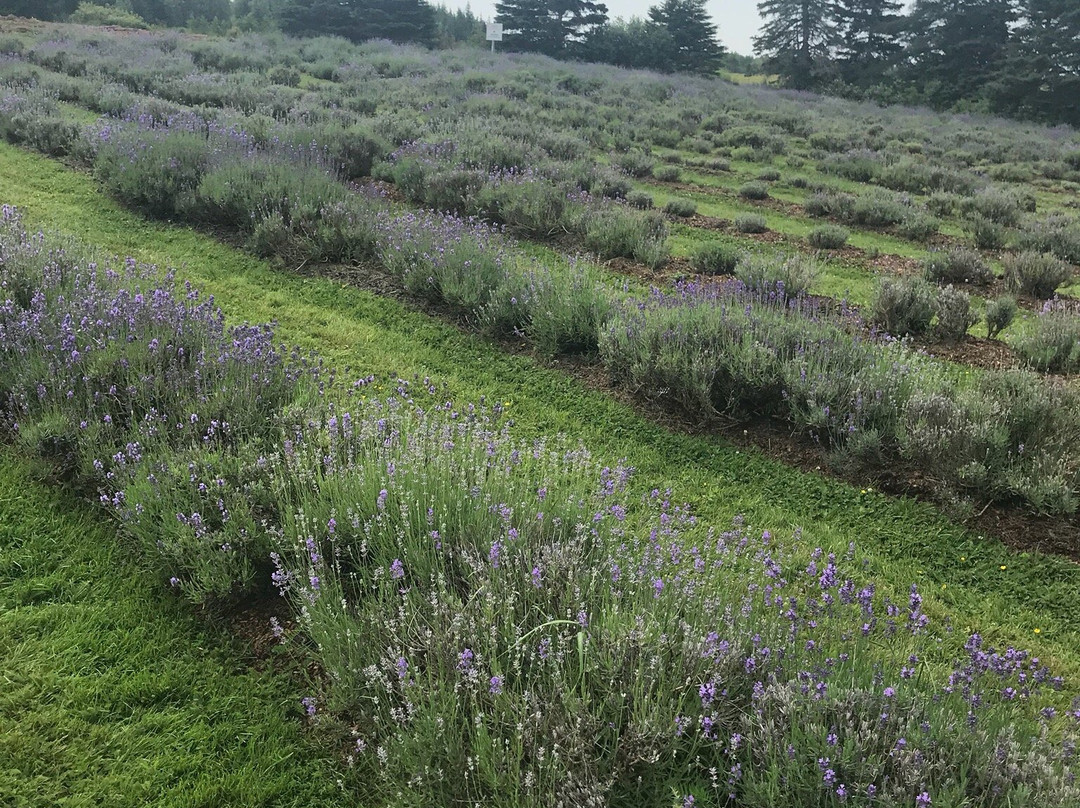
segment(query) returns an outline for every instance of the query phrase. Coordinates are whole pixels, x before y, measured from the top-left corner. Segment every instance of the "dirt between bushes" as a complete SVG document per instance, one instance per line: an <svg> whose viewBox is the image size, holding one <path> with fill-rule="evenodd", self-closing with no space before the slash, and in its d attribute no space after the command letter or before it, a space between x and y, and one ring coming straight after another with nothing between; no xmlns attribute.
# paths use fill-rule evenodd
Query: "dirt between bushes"
<svg viewBox="0 0 1080 808"><path fill-rule="evenodd" d="M893 496L907 496L942 507L947 504L942 483L899 461L884 467L849 463L830 464L828 453L808 435L796 433L788 423L765 417L704 423L664 398L645 398L613 383L597 360L579 357L546 358L536 354L521 340L501 340L500 347L510 353L529 356L543 366L564 372L586 387L609 396L630 407L647 420L669 431L697 435L718 435L739 448L751 449L805 472L826 475L860 487L870 486ZM1080 516L1041 516L1025 510L1018 504L988 502L974 504L972 515L959 521L978 534L995 537L1013 550L1053 553L1080 563ZM355 266L333 265L309 265L299 268L303 275L331 278L398 301L410 308L436 316L465 333L472 333L467 323L449 306L408 297L385 269L371 262ZM1008 361L1001 352L1009 349L995 340L970 339L964 344L945 349L961 353L969 363L998 368L998 363ZM645 280L649 269L627 261L634 277ZM618 272L619 262L607 266ZM932 348L941 352L943 346L934 344Z"/></svg>

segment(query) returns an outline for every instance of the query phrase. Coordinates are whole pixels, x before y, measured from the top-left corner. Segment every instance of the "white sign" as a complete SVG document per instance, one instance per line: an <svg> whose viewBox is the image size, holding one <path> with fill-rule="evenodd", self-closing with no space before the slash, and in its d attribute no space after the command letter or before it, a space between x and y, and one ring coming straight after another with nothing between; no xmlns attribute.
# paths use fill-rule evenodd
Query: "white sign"
<svg viewBox="0 0 1080 808"><path fill-rule="evenodd" d="M503 38L503 25L498 23L486 23L486 40L494 42L498 41L501 42Z"/></svg>

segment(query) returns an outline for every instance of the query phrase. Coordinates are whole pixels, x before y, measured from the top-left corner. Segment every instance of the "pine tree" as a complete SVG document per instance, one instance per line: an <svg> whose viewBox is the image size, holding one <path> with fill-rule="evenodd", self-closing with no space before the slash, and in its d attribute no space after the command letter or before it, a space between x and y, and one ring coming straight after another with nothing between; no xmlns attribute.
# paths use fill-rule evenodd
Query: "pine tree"
<svg viewBox="0 0 1080 808"><path fill-rule="evenodd" d="M904 4L900 0L833 0L832 22L836 30L837 40L836 61L842 79L848 83L866 87L877 83L890 65L894 64L902 50L900 39L902 18L898 13Z"/></svg>
<svg viewBox="0 0 1080 808"><path fill-rule="evenodd" d="M1080 40L1080 4L1073 0L1026 0L1021 13L1022 24L1014 33L1006 57L996 81L990 87L995 109L1008 113L1049 123L1065 123L1080 127Z"/></svg>
<svg viewBox="0 0 1080 808"><path fill-rule="evenodd" d="M724 50L717 40L717 27L712 21L705 8L705 0L665 0L661 5L650 8L648 17L653 23L667 31L672 40L673 48L668 56L671 70L706 75L715 75L722 62Z"/></svg>
<svg viewBox="0 0 1080 808"><path fill-rule="evenodd" d="M389 39L396 42L413 42L430 45L434 38L434 13L432 7L422 0L289 0L278 11L278 20L283 32L298 35L336 35L358 42L370 39Z"/></svg>
<svg viewBox="0 0 1080 808"><path fill-rule="evenodd" d="M911 39L906 52L907 64L905 72L910 82L921 88L922 94L931 104L946 107L962 100L974 100L984 97L990 81L997 77L1006 60L1010 43L1010 27L1016 16L1012 0L917 0L908 22Z"/></svg>
<svg viewBox="0 0 1080 808"><path fill-rule="evenodd" d="M819 85L831 74L830 49L835 37L835 30L831 23L831 5L829 0L761 0L758 5L759 13L765 21L758 36L753 39L755 53L766 57L766 70L778 74L785 83L797 89L808 89Z"/></svg>
<svg viewBox="0 0 1080 808"><path fill-rule="evenodd" d="M652 22L634 16L625 21L618 19L596 30L587 43L586 50L588 59L627 68L667 71L672 69L670 55L676 46L668 30Z"/></svg>
<svg viewBox="0 0 1080 808"><path fill-rule="evenodd" d="M519 50L540 52L555 57L581 53L586 40L607 22L607 8L605 4L591 0L500 0L496 5L496 21L502 24L508 45Z"/></svg>
<svg viewBox="0 0 1080 808"><path fill-rule="evenodd" d="M51 21L61 21L67 18L77 8L79 0L0 0L0 14L7 14L24 17L31 17L42 20Z"/></svg>

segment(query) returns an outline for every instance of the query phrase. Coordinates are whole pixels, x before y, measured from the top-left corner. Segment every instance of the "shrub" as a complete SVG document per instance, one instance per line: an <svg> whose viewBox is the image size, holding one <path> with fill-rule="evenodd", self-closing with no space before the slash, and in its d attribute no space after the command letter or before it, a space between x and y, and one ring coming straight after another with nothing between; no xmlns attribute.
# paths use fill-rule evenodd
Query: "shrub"
<svg viewBox="0 0 1080 808"><path fill-rule="evenodd" d="M808 234L808 243L815 248L824 249L839 249L845 246L851 233L845 228L837 225L826 224L816 227Z"/></svg>
<svg viewBox="0 0 1080 808"><path fill-rule="evenodd" d="M750 182L741 186L738 191L738 197L750 200L763 200L769 197L767 186L760 182Z"/></svg>
<svg viewBox="0 0 1080 808"><path fill-rule="evenodd" d="M905 238L915 241L926 242L938 232L940 225L939 220L922 211L912 210L907 213L897 228L897 232Z"/></svg>
<svg viewBox="0 0 1080 808"><path fill-rule="evenodd" d="M631 191L626 197L626 203L630 206L642 210L647 210L652 208L654 203L653 197L645 191Z"/></svg>
<svg viewBox="0 0 1080 808"><path fill-rule="evenodd" d="M941 217L947 217L952 215L955 211L959 202L960 198L955 194L943 192L935 192L926 199L926 207L931 214Z"/></svg>
<svg viewBox="0 0 1080 808"><path fill-rule="evenodd" d="M1027 252L1007 256L1004 260L1004 278L1006 287L1015 294L1025 294L1040 299L1047 299L1053 297L1058 287L1062 285L1072 277L1072 268L1051 254Z"/></svg>
<svg viewBox="0 0 1080 808"><path fill-rule="evenodd" d="M147 23L138 15L121 8L88 2L80 2L77 8L69 17L69 22L86 25L97 26L112 26L142 29L148 28Z"/></svg>
<svg viewBox="0 0 1080 808"><path fill-rule="evenodd" d="M663 209L665 213L673 216L686 218L695 215L696 211L696 204L692 200L684 199L672 199L665 204Z"/></svg>
<svg viewBox="0 0 1080 808"><path fill-rule="evenodd" d="M735 229L739 232L749 234L758 234L766 232L768 229L765 217L758 214L743 214L735 217L734 222Z"/></svg>
<svg viewBox="0 0 1080 808"><path fill-rule="evenodd" d="M294 67L283 65L276 65L268 70L267 77L271 83L289 87L299 87L301 82L301 74L299 70Z"/></svg>
<svg viewBox="0 0 1080 808"><path fill-rule="evenodd" d="M774 168L765 168L757 176L758 181L773 182L781 179L781 175L780 171Z"/></svg>
<svg viewBox="0 0 1080 808"><path fill-rule="evenodd" d="M644 152L632 151L617 155L612 158L612 163L632 177L643 178L652 175L655 165L655 160ZM679 175L676 169L676 180ZM661 168L666 171L666 166Z"/></svg>
<svg viewBox="0 0 1080 808"><path fill-rule="evenodd" d="M875 194L857 198L852 206L851 218L854 223L864 226L881 228L899 224L907 218L910 211L909 207L894 196L885 195L885 191Z"/></svg>
<svg viewBox="0 0 1080 808"><path fill-rule="evenodd" d="M820 266L816 260L805 255L797 254L786 256L763 256L752 254L745 254L735 268L735 275L749 291L763 295L778 294L785 299L795 298L806 294L820 273Z"/></svg>
<svg viewBox="0 0 1080 808"><path fill-rule="evenodd" d="M677 182L680 178L681 172L678 166L670 165L655 166L652 170L652 174L655 179L662 182Z"/></svg>
<svg viewBox="0 0 1080 808"><path fill-rule="evenodd" d="M971 309L969 296L949 285L938 291L935 307L937 316L935 328L935 335L940 339L953 342L963 340L970 328L978 322L978 317Z"/></svg>
<svg viewBox="0 0 1080 808"><path fill-rule="evenodd" d="M514 334L524 337L541 353L551 356L562 354L592 354L596 352L598 335L611 307L605 287L594 269L572 260L569 264L534 264L514 267L483 308L480 319L486 330L504 337Z"/></svg>
<svg viewBox="0 0 1080 808"><path fill-rule="evenodd" d="M989 285L994 279L993 272L981 255L974 251L959 246L945 251L932 251L924 261L924 275L928 281L942 284L965 283L980 285Z"/></svg>
<svg viewBox="0 0 1080 808"><path fill-rule="evenodd" d="M871 308L871 321L888 333L899 336L924 334L929 328L935 313L935 296L933 287L922 279L888 278L881 281Z"/></svg>
<svg viewBox="0 0 1080 808"><path fill-rule="evenodd" d="M981 215L977 214L968 218L967 226L970 233L975 247L986 250L998 250L1004 247L1007 239L1007 231L1004 226Z"/></svg>
<svg viewBox="0 0 1080 808"><path fill-rule="evenodd" d="M153 131L112 133L110 139L99 144L94 169L108 192L122 203L151 217L171 218L191 202L191 197L209 166L209 155L205 137L195 133ZM138 153L139 159L131 159L132 153Z"/></svg>
<svg viewBox="0 0 1080 808"><path fill-rule="evenodd" d="M996 338L999 333L1007 328L1013 321L1018 311L1018 306L1015 297L1004 296L987 302L985 310L985 316L988 338Z"/></svg>
<svg viewBox="0 0 1080 808"><path fill-rule="evenodd" d="M568 202L565 190L555 183L534 175L523 175L504 178L494 183L487 182L475 194L475 204L468 212L477 212L491 221L505 226L510 232L533 238L546 238L562 230L567 220L573 216L577 205Z"/></svg>
<svg viewBox="0 0 1080 808"><path fill-rule="evenodd" d="M669 254L666 246L667 224L659 213L638 211L620 207L609 206L588 210L584 220L584 242L586 249L599 255L603 258L625 257L640 261L654 268L664 264Z"/></svg>
<svg viewBox="0 0 1080 808"><path fill-rule="evenodd" d="M1047 302L1028 330L1013 342L1014 348L1026 365L1040 371L1059 373L1080 373L1080 307L1073 303L1059 302Z"/></svg>
<svg viewBox="0 0 1080 808"><path fill-rule="evenodd" d="M430 299L445 302L467 315L478 317L495 289L505 281L507 256L504 239L490 227L481 222L433 212L419 212L385 217L379 222L377 232L377 247L379 259L395 275L410 293Z"/></svg>
<svg viewBox="0 0 1080 808"><path fill-rule="evenodd" d="M1037 221L1022 228L1017 235L1016 245L1020 250L1032 252L1049 253L1072 264L1080 264L1080 222L1073 218L1060 214L1052 214L1041 221Z"/></svg>
<svg viewBox="0 0 1080 808"><path fill-rule="evenodd" d="M730 161L721 159L708 160L705 167L711 171L718 172L730 172L731 170Z"/></svg>
<svg viewBox="0 0 1080 808"><path fill-rule="evenodd" d="M993 222L1007 226L1014 226L1020 221L1022 210L1020 201L1016 195L991 188L982 191L974 196L963 200L960 205L960 209L965 215L972 216L976 215Z"/></svg>
<svg viewBox="0 0 1080 808"><path fill-rule="evenodd" d="M703 275L724 275L733 274L745 251L737 246L725 242L713 241L701 244L695 251L691 259L692 266Z"/></svg>
<svg viewBox="0 0 1080 808"><path fill-rule="evenodd" d="M804 210L808 216L820 218L836 218L842 220L852 219L856 203L856 198L850 194L828 191L818 191L811 195L804 204Z"/></svg>
<svg viewBox="0 0 1080 808"><path fill-rule="evenodd" d="M346 127L330 127L322 134L322 141L331 157L339 164L343 178L349 180L356 180L371 176L373 167L377 161L383 159L389 152L387 144L364 125L353 125Z"/></svg>

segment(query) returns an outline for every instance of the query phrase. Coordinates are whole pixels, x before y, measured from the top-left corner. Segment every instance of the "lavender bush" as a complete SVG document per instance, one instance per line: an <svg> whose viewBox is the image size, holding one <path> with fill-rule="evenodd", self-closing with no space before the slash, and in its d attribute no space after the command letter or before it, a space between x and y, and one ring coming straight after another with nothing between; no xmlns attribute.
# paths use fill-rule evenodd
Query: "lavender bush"
<svg viewBox="0 0 1080 808"><path fill-rule="evenodd" d="M196 486L196 467L235 467L238 458L277 434L279 416L312 377L298 357L286 357L274 344L270 327L242 325L227 328L220 310L188 286L177 292L174 277L129 261L118 267L97 264L85 250L64 247L25 230L16 211L5 206L0 225L0 345L0 424L65 480L91 491L100 490L101 501L124 514L130 531L160 567L195 599L224 596L255 585L266 536L256 528L250 500L219 474L213 484ZM201 525L223 525L227 540L209 540ZM123 489L133 485L140 492L130 500Z"/></svg>
<svg viewBox="0 0 1080 808"><path fill-rule="evenodd" d="M667 493L631 494L629 468L601 467L579 448L551 442L518 443L485 411L444 406L423 412L405 400L393 399L348 411L332 410L290 439L276 459L278 508L287 515L278 538L275 580L292 603L327 675L322 691L304 700L312 721L340 724L360 799L374 804L613 805L667 804L696 805L1067 805L1078 797L1071 772L1076 718L1059 718L1061 681L1023 650L989 648L977 634L958 644L952 662L915 586L897 598L861 578L854 548L843 558L825 554L799 533L779 538L738 521L728 530L709 529ZM1046 705L1037 720L1024 707L1031 703Z"/></svg>

